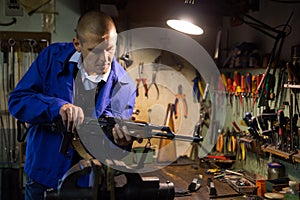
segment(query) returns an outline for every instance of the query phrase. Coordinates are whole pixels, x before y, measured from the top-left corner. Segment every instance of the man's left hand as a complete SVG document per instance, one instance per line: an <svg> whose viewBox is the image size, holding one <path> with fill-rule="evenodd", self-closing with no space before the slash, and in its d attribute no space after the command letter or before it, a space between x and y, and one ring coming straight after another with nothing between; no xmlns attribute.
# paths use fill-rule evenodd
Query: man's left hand
<svg viewBox="0 0 300 200"><path fill-rule="evenodd" d="M132 144L134 140L137 140L138 142L142 142L142 138L137 139L137 138L130 135L128 130L126 126L122 126L121 128L117 122L114 126L113 130L112 128L112 133L114 140L115 143L121 146L126 146Z"/></svg>

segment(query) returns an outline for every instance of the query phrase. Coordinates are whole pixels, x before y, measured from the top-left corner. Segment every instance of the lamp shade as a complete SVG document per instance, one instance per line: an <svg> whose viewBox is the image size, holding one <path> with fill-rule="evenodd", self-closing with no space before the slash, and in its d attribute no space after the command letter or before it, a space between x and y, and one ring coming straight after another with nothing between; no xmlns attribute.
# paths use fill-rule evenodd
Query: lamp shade
<svg viewBox="0 0 300 200"><path fill-rule="evenodd" d="M176 30L181 32L193 35L200 35L204 33L203 29L200 27L188 21L184 20L171 19L166 21L167 25Z"/></svg>

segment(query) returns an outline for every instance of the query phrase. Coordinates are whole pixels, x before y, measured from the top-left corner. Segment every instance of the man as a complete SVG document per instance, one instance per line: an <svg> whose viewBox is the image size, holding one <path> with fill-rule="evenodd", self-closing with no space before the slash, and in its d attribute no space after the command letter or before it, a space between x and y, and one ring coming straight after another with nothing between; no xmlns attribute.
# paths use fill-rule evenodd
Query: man
<svg viewBox="0 0 300 200"><path fill-rule="evenodd" d="M125 70L116 61L114 57L116 46L116 28L112 19L103 13L92 11L85 14L79 18L76 29L76 35L73 39L73 43L58 43L52 44L41 52L17 85L15 89L11 94L9 100L9 111L16 118L30 125L27 138L26 159L24 168L27 178L25 200L33 199L34 200L43 199L44 191L49 188L56 188L59 180L71 166L72 160L59 152L62 136L61 132L52 130L46 125L61 119L69 132L75 132L79 130L86 116L92 116L98 118L102 116L116 116L124 118L130 118L133 111L135 100L135 91ZM115 144L125 148L130 147L134 139L126 131L126 127L119 127L116 123L110 136ZM75 151L69 148L69 153L72 158ZM91 93L94 98L88 98Z"/></svg>

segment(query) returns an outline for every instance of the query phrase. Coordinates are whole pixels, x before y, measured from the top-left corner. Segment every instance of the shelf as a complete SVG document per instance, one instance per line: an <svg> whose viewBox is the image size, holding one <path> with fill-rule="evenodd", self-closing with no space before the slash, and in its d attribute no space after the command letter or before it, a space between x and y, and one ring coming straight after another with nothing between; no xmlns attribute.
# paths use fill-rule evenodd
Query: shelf
<svg viewBox="0 0 300 200"><path fill-rule="evenodd" d="M291 153L285 152L275 148L275 146L269 146L265 147L263 146L265 145L261 146L261 150L265 152L272 153L270 154L276 155L282 157L286 159L291 159L291 158L294 153Z"/></svg>
<svg viewBox="0 0 300 200"><path fill-rule="evenodd" d="M287 88L296 89L300 89L300 85L290 84L284 84L284 87Z"/></svg>
<svg viewBox="0 0 300 200"><path fill-rule="evenodd" d="M234 73L234 71L237 71L241 73L241 74L245 74L249 72L253 75L260 74L265 72L266 68L260 67L256 68L218 68L220 72L227 73Z"/></svg>

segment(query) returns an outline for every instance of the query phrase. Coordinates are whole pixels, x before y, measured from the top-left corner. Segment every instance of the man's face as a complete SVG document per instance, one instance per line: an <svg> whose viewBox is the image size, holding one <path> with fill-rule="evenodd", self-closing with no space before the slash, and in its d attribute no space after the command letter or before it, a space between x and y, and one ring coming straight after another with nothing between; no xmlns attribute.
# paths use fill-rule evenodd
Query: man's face
<svg viewBox="0 0 300 200"><path fill-rule="evenodd" d="M102 36L97 35L92 33L86 33L84 37L85 37L85 41L81 41L77 38L73 38L73 42L77 51L81 52L83 61L83 66L86 71L89 75L98 75L107 73L108 69L110 68L113 57L115 53L117 36L116 32L112 30L108 33Z"/></svg>

